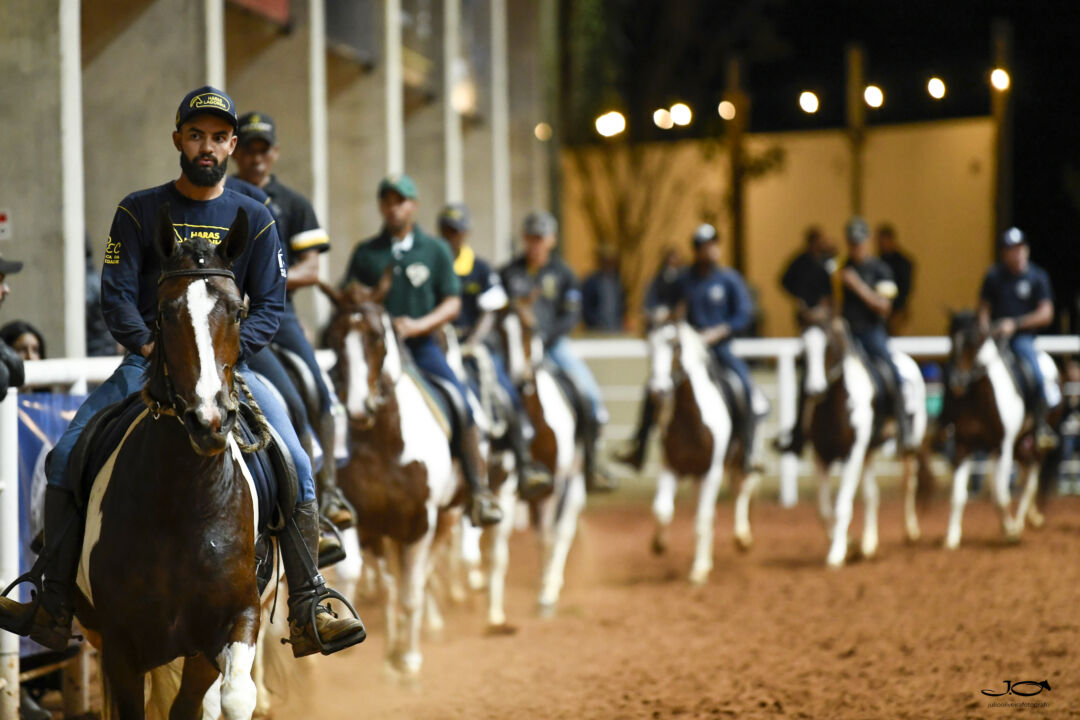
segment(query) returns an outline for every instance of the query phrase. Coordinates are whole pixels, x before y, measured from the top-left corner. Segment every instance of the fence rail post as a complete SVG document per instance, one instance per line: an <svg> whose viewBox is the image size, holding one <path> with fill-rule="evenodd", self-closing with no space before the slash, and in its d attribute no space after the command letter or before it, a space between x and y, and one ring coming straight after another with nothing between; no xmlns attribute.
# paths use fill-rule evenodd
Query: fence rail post
<svg viewBox="0 0 1080 720"><path fill-rule="evenodd" d="M10 389L5 400L0 403L0 585L5 586L19 574L19 500L17 407L17 390ZM19 654L20 640L18 636L0 630L0 716L0 720L19 720Z"/></svg>
<svg viewBox="0 0 1080 720"><path fill-rule="evenodd" d="M796 368L796 352L786 351L778 354L777 364L778 420L781 430L793 428L796 421L798 392ZM780 458L779 469L779 499L782 506L787 508L794 507L798 501L798 473L799 457L792 453L783 453Z"/></svg>

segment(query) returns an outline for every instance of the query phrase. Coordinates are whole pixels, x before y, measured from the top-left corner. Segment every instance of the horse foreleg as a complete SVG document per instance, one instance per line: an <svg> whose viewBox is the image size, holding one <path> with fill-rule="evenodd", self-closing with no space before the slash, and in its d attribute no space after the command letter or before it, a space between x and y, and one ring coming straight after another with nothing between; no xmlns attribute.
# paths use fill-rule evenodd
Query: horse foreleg
<svg viewBox="0 0 1080 720"><path fill-rule="evenodd" d="M255 709L257 698L256 686L252 677L252 668L255 656L260 622L261 607L256 603L237 617L229 634L228 640L216 658L217 667L221 668L221 709L224 720L250 720ZM188 681L188 669L186 665L184 680L181 689L182 697ZM200 699L210 683L197 692Z"/></svg>
<svg viewBox="0 0 1080 720"><path fill-rule="evenodd" d="M657 484L652 509L656 525L651 547L653 553L659 555L666 552L668 545L668 530L673 518L674 510L674 501L677 485L677 480L675 475L665 464L657 479Z"/></svg>
<svg viewBox="0 0 1080 720"><path fill-rule="evenodd" d="M168 714L169 720L201 720L205 717L203 699L207 691L219 676L218 672L203 654L199 654L184 659L182 675L179 690ZM217 720L219 714L215 712L210 715L213 720ZM157 678L155 677L154 689L157 690ZM240 716L250 718L250 713L246 716Z"/></svg>
<svg viewBox="0 0 1080 720"><path fill-rule="evenodd" d="M110 646L114 644L103 640L101 659L104 676L105 694L105 701L111 708L112 712L104 715L111 720L145 720L145 692L144 675L133 667L132 663L119 652L110 651Z"/></svg>
<svg viewBox="0 0 1080 720"><path fill-rule="evenodd" d="M1006 436L994 471L993 493L994 501L999 511L1003 533L1009 540L1014 539L1019 535L1014 530L1014 520L1011 513L1011 499L1009 489L1009 482L1012 472L1014 439Z"/></svg>
<svg viewBox="0 0 1080 720"><path fill-rule="evenodd" d="M815 463L815 472L818 483L818 505L819 515L826 533L828 540L832 541L834 528L834 518L828 465L818 459Z"/></svg>
<svg viewBox="0 0 1080 720"><path fill-rule="evenodd" d="M179 692L185 662L184 658L178 658L166 664L150 670L150 693L146 708L146 715L148 720L167 720L172 706Z"/></svg>
<svg viewBox="0 0 1080 720"><path fill-rule="evenodd" d="M739 489L735 504L734 534L736 546L739 550L745 551L751 548L753 541L749 513L752 500L757 487L760 481L760 473L755 471L747 474L741 474Z"/></svg>
<svg viewBox="0 0 1080 720"><path fill-rule="evenodd" d="M509 557L509 539L514 527L514 510L517 497L513 482L506 481L500 488L498 498L503 517L499 524L485 529L483 535L488 574L488 629L501 629L506 627L505 602L505 588Z"/></svg>
<svg viewBox="0 0 1080 720"><path fill-rule="evenodd" d="M1021 495L1012 529L1013 533L1010 539L1019 540L1029 514L1035 507L1035 498L1038 485L1039 467L1035 463L1021 468L1026 478L1024 488Z"/></svg>
<svg viewBox="0 0 1080 720"><path fill-rule="evenodd" d="M955 549L959 547L961 536L961 527L963 512L968 496L968 490L973 461L970 456L963 459L954 471L949 524L944 545L946 549Z"/></svg>
<svg viewBox="0 0 1080 720"><path fill-rule="evenodd" d="M464 603L468 598L468 590L479 591L483 589L486 582L486 576L482 569L481 539L483 534L483 530L474 526L459 514L457 521L457 533L455 538L459 540L452 555L461 559L461 568L451 574L450 597L457 603Z"/></svg>
<svg viewBox="0 0 1080 720"><path fill-rule="evenodd" d="M387 642L386 647L386 660L391 669L395 666L399 652L400 634L400 628L398 608L398 584L390 566L390 558L397 554L396 543L384 538L384 553L377 560L380 581L383 587L385 608Z"/></svg>
<svg viewBox="0 0 1080 720"><path fill-rule="evenodd" d="M841 474L841 482L835 505L835 520L830 550L827 557L827 566L834 568L842 567L845 563L848 544L848 531L852 517L854 497L862 474L865 455L865 446L857 441L849 457L845 462Z"/></svg>
<svg viewBox="0 0 1080 720"><path fill-rule="evenodd" d="M689 579L692 584L701 585L705 583L713 566L713 543L716 502L723 476L723 451L717 453L713 465L706 474L700 485L695 520L695 553Z"/></svg>
<svg viewBox="0 0 1080 720"><path fill-rule="evenodd" d="M346 554L344 559L332 568L340 582L341 593L351 601L355 601L357 597L357 587L364 573L364 564L357 530L354 526L342 532L343 545Z"/></svg>
<svg viewBox="0 0 1080 720"><path fill-rule="evenodd" d="M917 516L916 499L918 480L916 469L916 458L911 455L904 455L903 462L904 516L906 536L909 542L916 542L921 534Z"/></svg>
<svg viewBox="0 0 1080 720"><path fill-rule="evenodd" d="M430 568L429 555L434 535L433 530L429 530L427 534L418 541L403 548L401 568L401 605L403 613L402 617L404 626L402 636L404 650L398 658L398 669L407 675L414 676L418 674L422 665L422 657L420 646L426 584Z"/></svg>
<svg viewBox="0 0 1080 720"><path fill-rule="evenodd" d="M554 615L555 607L563 585L566 560L576 532L579 514L585 503L585 490L584 477L578 472L571 479L566 488L566 494L554 520L554 541L543 572L543 579L538 604L541 617L550 617Z"/></svg>
<svg viewBox="0 0 1080 720"><path fill-rule="evenodd" d="M870 463L864 463L863 478L864 526L861 547L862 556L869 559L876 554L879 542L878 529L879 489L876 478Z"/></svg>

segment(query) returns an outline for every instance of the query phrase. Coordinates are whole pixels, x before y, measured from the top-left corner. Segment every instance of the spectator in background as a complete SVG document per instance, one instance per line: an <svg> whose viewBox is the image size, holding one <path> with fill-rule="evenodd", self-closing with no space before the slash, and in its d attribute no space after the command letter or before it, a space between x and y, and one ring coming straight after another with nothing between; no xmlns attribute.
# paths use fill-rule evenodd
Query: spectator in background
<svg viewBox="0 0 1080 720"><path fill-rule="evenodd" d="M914 265L910 258L899 249L894 227L888 223L883 223L876 228L875 237L879 258L891 269L897 288L897 295L893 301L892 313L888 321L889 332L893 335L897 335L908 320L908 302L912 284Z"/></svg>
<svg viewBox="0 0 1080 720"><path fill-rule="evenodd" d="M8 323L0 328L0 342L6 343L24 362L46 359L45 342L42 333L33 325L27 322L16 320ZM52 392L50 386L22 386L19 391L32 393L43 392Z"/></svg>
<svg viewBox="0 0 1080 720"><path fill-rule="evenodd" d="M93 260L91 241L89 234L85 234L85 255L86 283L85 291L86 305L86 352L88 357L114 356L124 354L109 331L103 316L101 306L101 276ZM42 358L44 354L42 345Z"/></svg>
<svg viewBox="0 0 1080 720"><path fill-rule="evenodd" d="M801 328L822 322L832 310L833 294L831 275L836 270L835 255L835 248L818 226L810 226L805 232L805 250L792 260L783 274L780 281L782 288L796 300L796 315L797 325Z"/></svg>
<svg viewBox="0 0 1080 720"><path fill-rule="evenodd" d="M582 313L584 323L587 329L609 332L620 332L623 328L625 309L625 292L620 276L617 252L613 246L603 243L597 249L596 255L598 269L585 280L582 287Z"/></svg>
<svg viewBox="0 0 1080 720"><path fill-rule="evenodd" d="M18 387L23 385L25 378L22 358L4 341L0 339L0 402L6 397L8 387ZM17 274L23 267L23 262L7 260L0 256L0 306L2 306L4 298L12 291L7 282L7 276Z"/></svg>
<svg viewBox="0 0 1080 720"><path fill-rule="evenodd" d="M646 315L652 318L655 313L662 309L670 312L678 302L680 297L680 289L679 280L681 271L683 267L683 261L678 251L670 246L664 249L660 267L647 288L643 304Z"/></svg>

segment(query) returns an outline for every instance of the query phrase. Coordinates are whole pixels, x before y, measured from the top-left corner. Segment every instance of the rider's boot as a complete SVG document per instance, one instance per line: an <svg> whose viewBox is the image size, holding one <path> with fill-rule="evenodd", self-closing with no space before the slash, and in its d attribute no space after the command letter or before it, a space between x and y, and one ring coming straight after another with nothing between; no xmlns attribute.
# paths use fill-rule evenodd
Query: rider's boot
<svg viewBox="0 0 1080 720"><path fill-rule="evenodd" d="M584 459L584 468L587 492L594 493L610 492L618 489L619 485L618 480L609 474L607 470L599 461L602 454L603 443L602 432L602 424L589 413L585 413L583 417L584 426L583 431Z"/></svg>
<svg viewBox="0 0 1080 720"><path fill-rule="evenodd" d="M0 598L0 629L29 636L32 640L54 651L63 651L71 640L74 584L81 548L83 531L81 518L71 492L60 486L49 485L46 489L44 510L46 563L41 601L35 612L33 603L22 604L8 598Z"/></svg>
<svg viewBox="0 0 1080 720"><path fill-rule="evenodd" d="M645 455L649 437L655 421L656 407L652 392L646 391L643 401L638 427L634 437L626 450L613 456L616 461L640 471L644 465Z"/></svg>
<svg viewBox="0 0 1080 720"><path fill-rule="evenodd" d="M902 452L914 449L914 440L910 417L905 408L902 386L898 384L893 396L893 407L894 413L897 423L897 449Z"/></svg>
<svg viewBox="0 0 1080 720"><path fill-rule="evenodd" d="M496 498L487 485L486 474L482 472L484 462L480 449L479 429L473 424L459 430L458 451L455 455L459 461L464 479L468 490L469 498L467 513L472 524L476 527L483 527L497 524L502 520L503 514Z"/></svg>
<svg viewBox="0 0 1080 720"><path fill-rule="evenodd" d="M526 437L525 423L529 420L521 415L514 414L510 416L507 428L517 470L518 482L518 495L524 500L533 500L545 496L553 490L553 478L549 469L533 459Z"/></svg>
<svg viewBox="0 0 1080 720"><path fill-rule="evenodd" d="M1045 398L1040 392L1036 399L1033 411L1033 419L1035 430L1035 439L1037 448L1041 450L1047 450L1055 448L1058 443L1057 435L1047 422L1048 407Z"/></svg>
<svg viewBox="0 0 1080 720"><path fill-rule="evenodd" d="M744 473L750 473L755 470L754 455L755 440L757 425L759 421L757 414L751 409L750 409L745 420L743 428L743 469ZM752 404L748 405L752 409Z"/></svg>
<svg viewBox="0 0 1080 720"><path fill-rule="evenodd" d="M327 412L320 417L318 425L318 439L323 449L323 464L316 478L322 514L340 529L345 530L355 525L355 516L353 510L344 497L337 483L336 477L337 463L334 455L335 439L335 426L333 414Z"/></svg>
<svg viewBox="0 0 1080 720"><path fill-rule="evenodd" d="M331 652L360 643L366 638L366 631L360 619L349 617L337 618L327 606L319 603L319 596L325 589L325 583L315 564L319 535L317 502L313 500L297 504L292 518L279 538L281 557L289 587L288 607L290 632L288 642L292 644L294 658L321 652L319 641ZM312 605L316 605L313 624L312 619Z"/></svg>
<svg viewBox="0 0 1080 720"><path fill-rule="evenodd" d="M774 442L772 447L782 454L790 453L801 455L805 442L804 426L805 422L804 418L806 399L806 393L803 391L799 393L796 417L793 426L781 432Z"/></svg>

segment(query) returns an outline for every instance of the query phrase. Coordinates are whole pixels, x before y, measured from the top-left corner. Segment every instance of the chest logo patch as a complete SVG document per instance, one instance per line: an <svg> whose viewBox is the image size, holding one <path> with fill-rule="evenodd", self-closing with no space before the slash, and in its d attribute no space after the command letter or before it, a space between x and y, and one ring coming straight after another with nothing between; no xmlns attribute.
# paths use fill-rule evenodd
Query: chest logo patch
<svg viewBox="0 0 1080 720"><path fill-rule="evenodd" d="M1017 296L1021 299L1027 299L1031 293L1031 286L1028 280L1020 280L1016 285L1016 290Z"/></svg>
<svg viewBox="0 0 1080 720"><path fill-rule="evenodd" d="M425 283L430 277L430 269L422 263L416 262L406 267L405 274L414 287L419 287Z"/></svg>
<svg viewBox="0 0 1080 720"><path fill-rule="evenodd" d="M715 285L709 288L708 295L709 300L714 303L719 303L723 301L725 294L723 286L719 285Z"/></svg>
<svg viewBox="0 0 1080 720"><path fill-rule="evenodd" d="M542 292L546 298L554 300L557 296L558 292L558 280L556 276L551 274L544 276L541 281Z"/></svg>

